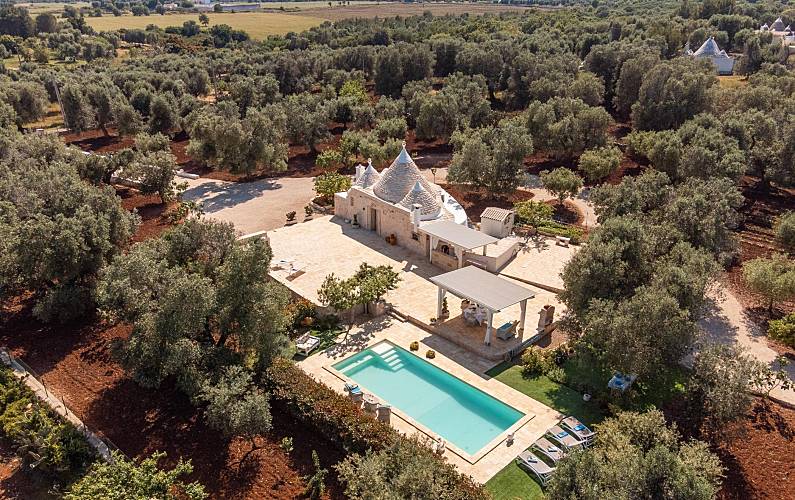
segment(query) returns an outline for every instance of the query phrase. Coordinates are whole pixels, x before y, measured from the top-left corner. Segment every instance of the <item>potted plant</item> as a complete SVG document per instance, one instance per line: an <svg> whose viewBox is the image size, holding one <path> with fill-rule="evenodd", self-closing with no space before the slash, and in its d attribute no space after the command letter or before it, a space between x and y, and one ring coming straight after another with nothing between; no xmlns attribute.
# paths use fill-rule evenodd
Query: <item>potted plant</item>
<svg viewBox="0 0 795 500"><path fill-rule="evenodd" d="M435 357L435 351L429 349L426 353L426 358L430 359L434 359Z"/></svg>
<svg viewBox="0 0 795 500"><path fill-rule="evenodd" d="M286 214L287 223L290 224L294 222L296 218L296 211L291 211Z"/></svg>
<svg viewBox="0 0 795 500"><path fill-rule="evenodd" d="M304 208L305 214L305 218L311 218L314 212L312 207L310 205L306 205Z"/></svg>
<svg viewBox="0 0 795 500"><path fill-rule="evenodd" d="M448 297L444 297L442 304L442 309L440 319L445 319L449 317L449 312L447 298Z"/></svg>
<svg viewBox="0 0 795 500"><path fill-rule="evenodd" d="M418 341L414 341L410 343L410 350L412 351L416 351L419 349L419 345Z"/></svg>

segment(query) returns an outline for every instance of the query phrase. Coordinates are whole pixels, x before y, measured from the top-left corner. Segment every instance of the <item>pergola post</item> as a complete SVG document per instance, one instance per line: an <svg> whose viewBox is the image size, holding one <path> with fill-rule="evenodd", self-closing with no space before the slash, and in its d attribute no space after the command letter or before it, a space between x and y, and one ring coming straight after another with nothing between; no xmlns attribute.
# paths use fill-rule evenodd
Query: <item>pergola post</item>
<svg viewBox="0 0 795 500"><path fill-rule="evenodd" d="M527 299L520 301L521 316L520 317L519 332L522 333L524 332L526 315L527 305Z"/></svg>
<svg viewBox="0 0 795 500"><path fill-rule="evenodd" d="M482 248L482 255L485 256L487 255L487 245L484 245Z"/></svg>
<svg viewBox="0 0 795 500"><path fill-rule="evenodd" d="M487 309L487 324L486 333L484 341L484 345L490 345L492 329L493 329L492 325L493 319L493 312L491 309Z"/></svg>
<svg viewBox="0 0 795 500"><path fill-rule="evenodd" d="M454 248L458 258L458 268L464 267L463 266L463 255L464 251L462 247L454 246Z"/></svg>
<svg viewBox="0 0 795 500"><path fill-rule="evenodd" d="M443 303L445 297L446 290L439 285L437 296L437 320L442 317Z"/></svg>

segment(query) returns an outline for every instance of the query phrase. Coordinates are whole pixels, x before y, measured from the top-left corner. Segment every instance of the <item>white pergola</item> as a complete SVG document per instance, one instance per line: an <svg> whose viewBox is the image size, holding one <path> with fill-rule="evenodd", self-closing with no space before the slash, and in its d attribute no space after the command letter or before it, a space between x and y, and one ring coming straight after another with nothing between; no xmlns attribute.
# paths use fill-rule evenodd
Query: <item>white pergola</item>
<svg viewBox="0 0 795 500"><path fill-rule="evenodd" d="M520 303L521 313L519 328L524 331L527 306L527 300L532 298L536 295L530 290L475 266L467 266L429 279L438 286L437 317L441 316L444 297L448 291L461 298L467 299L484 307L487 311L487 326L484 344L490 345L493 327L492 323L494 314L515 304Z"/></svg>
<svg viewBox="0 0 795 500"><path fill-rule="evenodd" d="M490 244L495 244L500 240L487 234L449 220L442 220L440 221L429 222L420 226L420 231L428 234L431 238L429 257L432 264L433 260L433 252L440 240L448 243L455 249L458 260L458 268L463 266L463 255L465 251L471 251L477 248L483 248L483 255L486 255L486 246Z"/></svg>

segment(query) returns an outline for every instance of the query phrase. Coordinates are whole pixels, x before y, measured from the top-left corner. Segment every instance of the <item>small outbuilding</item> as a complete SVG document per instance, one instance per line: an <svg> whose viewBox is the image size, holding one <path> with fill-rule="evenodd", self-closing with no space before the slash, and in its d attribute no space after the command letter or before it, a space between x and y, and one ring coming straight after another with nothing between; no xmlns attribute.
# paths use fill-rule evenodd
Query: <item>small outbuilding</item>
<svg viewBox="0 0 795 500"><path fill-rule="evenodd" d="M509 236L513 230L515 216L514 211L495 207L488 207L481 213L480 231L496 238L504 238Z"/></svg>

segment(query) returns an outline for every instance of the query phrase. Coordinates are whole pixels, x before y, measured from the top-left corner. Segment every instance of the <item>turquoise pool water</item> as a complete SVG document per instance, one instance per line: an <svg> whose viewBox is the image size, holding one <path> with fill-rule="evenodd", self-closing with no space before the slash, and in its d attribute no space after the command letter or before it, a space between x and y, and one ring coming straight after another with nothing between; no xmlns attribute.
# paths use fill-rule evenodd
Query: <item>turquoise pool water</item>
<svg viewBox="0 0 795 500"><path fill-rule="evenodd" d="M457 447L471 455L476 453L487 444L518 421L524 414L403 349L385 341L333 365L335 369L373 393L388 404L398 409Z"/></svg>

